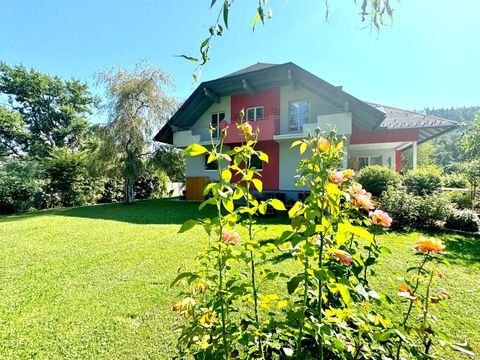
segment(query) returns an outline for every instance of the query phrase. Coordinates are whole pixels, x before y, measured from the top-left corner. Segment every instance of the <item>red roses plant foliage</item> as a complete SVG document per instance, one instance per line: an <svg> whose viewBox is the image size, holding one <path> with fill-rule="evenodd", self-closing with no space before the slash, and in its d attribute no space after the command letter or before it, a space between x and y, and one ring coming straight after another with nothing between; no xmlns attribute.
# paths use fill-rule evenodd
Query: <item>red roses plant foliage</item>
<svg viewBox="0 0 480 360"><path fill-rule="evenodd" d="M244 144L231 149L224 149L225 130L209 149L197 144L191 145L184 151L191 156L208 154L208 161L216 161L218 166L218 180L207 185L204 194L209 197L199 207L214 206L218 212L214 218L190 220L182 225L180 232L186 231L196 225L204 226L207 240L205 250L198 255L196 268L180 273L171 285L183 283L183 298L173 305L173 310L179 313L178 358L213 359L398 359L406 357L426 358L439 351L437 344L448 344L447 340L433 329L430 313L433 305L448 298L447 291L436 287L438 272L433 265L444 246L434 239L419 240L416 247L420 257L419 266L408 270L415 275L401 286L397 300L390 298L371 286L370 279L379 269L374 267L381 254L388 251L377 238L393 222L387 213L375 208L369 193L353 180L354 171L337 169L343 164L343 141L335 132L311 134L308 138L292 144L303 156L298 168L298 186L307 187L310 194L302 201L297 201L287 212L292 226L274 241L258 242L257 235L263 227L255 222L258 215L265 214L269 206L279 211L286 211L284 204L278 199L259 201L252 195L251 190L262 190L261 173L250 165L253 155L268 163L268 155L255 149L258 135L247 122L241 122L236 128L244 137ZM268 268L258 264L280 253L285 265ZM404 316L395 320L388 316L393 301L397 301L397 313L404 308ZM410 316L415 307L423 314L420 323ZM299 270L295 275L281 271L287 267ZM457 350L469 352L468 348L457 346Z"/></svg>

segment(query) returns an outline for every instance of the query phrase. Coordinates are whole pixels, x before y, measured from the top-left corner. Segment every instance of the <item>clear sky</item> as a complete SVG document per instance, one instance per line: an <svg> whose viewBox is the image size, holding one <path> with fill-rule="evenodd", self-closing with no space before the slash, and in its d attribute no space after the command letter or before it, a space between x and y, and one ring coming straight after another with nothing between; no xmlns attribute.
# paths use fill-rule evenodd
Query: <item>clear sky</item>
<svg viewBox="0 0 480 360"><path fill-rule="evenodd" d="M412 0L392 1L395 12L393 27L383 27L380 33L361 23L353 0L330 0L330 20L324 21L325 9L323 0L272 0L273 18L264 26L260 25L252 33L252 22L258 2L254 0L236 0L231 10L230 31L214 42L210 62L203 72L201 80L208 80L225 75L257 62L283 63L291 61L334 85L343 85L344 90L361 99L408 109L422 109L426 107L440 107L480 105L480 0ZM210 0L86 0L78 1L56 0L0 0L0 59L10 64L21 63L47 73L67 78L73 77L93 83L93 75L96 71L115 66L131 67L142 58L147 58L152 65L162 68L173 76L176 86L175 95L185 99L193 90L191 75L195 67L191 62L173 56L179 54L198 55L199 44L205 37L218 12L218 8L209 9Z"/></svg>

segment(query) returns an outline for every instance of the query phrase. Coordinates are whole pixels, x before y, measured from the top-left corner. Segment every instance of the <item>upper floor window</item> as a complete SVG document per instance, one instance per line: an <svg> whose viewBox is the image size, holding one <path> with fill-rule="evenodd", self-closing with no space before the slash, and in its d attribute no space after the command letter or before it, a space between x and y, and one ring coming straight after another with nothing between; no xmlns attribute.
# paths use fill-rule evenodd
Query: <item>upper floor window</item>
<svg viewBox="0 0 480 360"><path fill-rule="evenodd" d="M263 120L264 118L264 108L263 106L259 106L257 107L247 108L246 111L246 120L249 121Z"/></svg>
<svg viewBox="0 0 480 360"><path fill-rule="evenodd" d="M310 113L309 104L309 100L299 100L295 101L289 101L289 108L288 131L301 131L304 124L309 122Z"/></svg>
<svg viewBox="0 0 480 360"><path fill-rule="evenodd" d="M217 112L219 113L215 113L211 114L211 119L210 124L214 130L213 131L213 137L214 139L218 139L220 135L220 122L224 120L225 118L225 112Z"/></svg>

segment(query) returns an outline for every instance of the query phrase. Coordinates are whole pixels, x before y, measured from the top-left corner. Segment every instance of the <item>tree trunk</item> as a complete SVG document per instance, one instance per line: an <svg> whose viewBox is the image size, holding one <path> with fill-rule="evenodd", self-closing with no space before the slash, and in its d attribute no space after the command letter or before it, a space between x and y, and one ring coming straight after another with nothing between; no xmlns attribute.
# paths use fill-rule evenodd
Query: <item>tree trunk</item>
<svg viewBox="0 0 480 360"><path fill-rule="evenodd" d="M134 188L133 190L134 181L131 179L126 178L124 184L124 202L127 204L129 204L133 203L134 199Z"/></svg>

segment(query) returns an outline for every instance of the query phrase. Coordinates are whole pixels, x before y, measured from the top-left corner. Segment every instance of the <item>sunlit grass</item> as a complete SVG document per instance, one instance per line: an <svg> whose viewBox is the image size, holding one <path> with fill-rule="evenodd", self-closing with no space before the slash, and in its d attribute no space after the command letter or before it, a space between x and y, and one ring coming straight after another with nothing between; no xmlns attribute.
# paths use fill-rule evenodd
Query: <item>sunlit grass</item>
<svg viewBox="0 0 480 360"><path fill-rule="evenodd" d="M191 267L204 235L200 227L183 234L177 234L180 224L190 217L206 217L208 213L197 213L197 204L171 201L143 201L130 206L112 205L48 211L0 218L0 359L32 358L53 359L93 358L98 359L167 358L175 352L175 317L170 308L177 296L178 289L169 289L179 267ZM448 275L443 284L452 295L449 306L438 313L439 326L459 340L469 339L478 354L480 350L479 316L480 296L480 239L458 236L441 235L451 250L449 260L453 265L444 271ZM388 281L404 271L412 257L412 247L417 234L404 235L390 234L382 240L393 252L385 257L379 272L378 284L385 291L395 295L396 290ZM263 233L262 238L270 238L287 228L281 220L271 218L268 233Z"/></svg>

